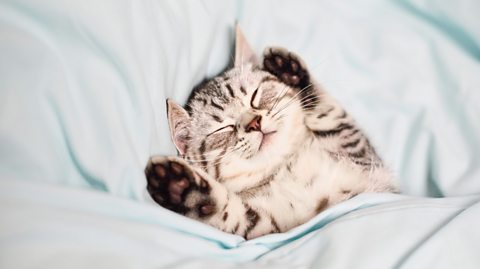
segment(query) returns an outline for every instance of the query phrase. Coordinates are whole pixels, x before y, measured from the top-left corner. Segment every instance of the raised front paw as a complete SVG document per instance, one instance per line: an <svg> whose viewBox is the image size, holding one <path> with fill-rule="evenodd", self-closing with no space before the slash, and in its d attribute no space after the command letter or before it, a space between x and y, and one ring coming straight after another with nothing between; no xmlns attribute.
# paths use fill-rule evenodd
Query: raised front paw
<svg viewBox="0 0 480 269"><path fill-rule="evenodd" d="M216 209L216 204L214 200L210 195L211 187L207 181L194 172L192 168L180 159L173 157L156 157L151 158L145 170L148 185L147 189L153 200L162 206L175 212L193 217L197 217L201 218L209 216L215 213Z"/></svg>
<svg viewBox="0 0 480 269"><path fill-rule="evenodd" d="M302 88L306 87L310 84L310 80L308 72L302 60L296 55L282 48L271 47L264 50L264 58L263 63L265 69L276 76L280 79L285 83L291 86Z"/></svg>

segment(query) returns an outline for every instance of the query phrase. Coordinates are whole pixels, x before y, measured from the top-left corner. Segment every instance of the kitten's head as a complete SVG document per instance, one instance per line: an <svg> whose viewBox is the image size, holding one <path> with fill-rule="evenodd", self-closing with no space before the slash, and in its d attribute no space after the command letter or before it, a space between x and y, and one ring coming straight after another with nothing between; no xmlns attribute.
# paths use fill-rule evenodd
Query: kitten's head
<svg viewBox="0 0 480 269"><path fill-rule="evenodd" d="M282 164L287 156L296 152L298 145L305 140L307 132L304 122L304 112L301 105L301 97L297 94L298 90L290 87L268 72L258 63L257 58L237 27L236 40L235 62L234 67L208 81L203 83L194 90L187 104L185 109L170 100L167 101L168 117L172 138L180 154L193 165L202 168L208 173L216 177L229 178L269 169Z"/></svg>

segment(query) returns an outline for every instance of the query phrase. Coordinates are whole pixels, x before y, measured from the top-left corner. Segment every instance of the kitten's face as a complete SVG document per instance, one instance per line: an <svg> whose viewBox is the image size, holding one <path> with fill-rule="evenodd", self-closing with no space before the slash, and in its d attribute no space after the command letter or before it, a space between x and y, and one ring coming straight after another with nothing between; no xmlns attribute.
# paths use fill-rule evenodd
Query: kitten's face
<svg viewBox="0 0 480 269"><path fill-rule="evenodd" d="M234 68L204 84L195 93L187 105L190 116L188 120L188 134L185 143L184 157L194 165L204 169L208 173L225 178L234 177L244 174L252 173L271 168L281 163L287 155L295 153L297 144L305 139L306 131L300 99L290 87L280 81L270 73L249 64Z"/></svg>
<svg viewBox="0 0 480 269"><path fill-rule="evenodd" d="M283 162L288 155L296 153L299 144L307 138L307 130L304 123L304 112L302 108L302 97L298 95L298 89L293 89L279 80L276 76L260 68L255 54L237 26L236 34L235 57L234 68L212 79L196 89L187 104L188 111L171 101L167 101L169 122L172 138L180 154L193 165L203 169L215 178L226 179L262 171L268 172Z"/></svg>

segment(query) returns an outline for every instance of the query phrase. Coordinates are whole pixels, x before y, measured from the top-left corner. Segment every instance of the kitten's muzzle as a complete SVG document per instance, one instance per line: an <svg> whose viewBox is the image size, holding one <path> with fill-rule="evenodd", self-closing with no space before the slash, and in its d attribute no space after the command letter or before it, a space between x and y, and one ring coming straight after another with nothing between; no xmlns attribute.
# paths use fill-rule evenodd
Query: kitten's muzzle
<svg viewBox="0 0 480 269"><path fill-rule="evenodd" d="M245 131L248 133L254 131L260 131L261 133L261 121L262 117L260 115L256 115L245 127Z"/></svg>

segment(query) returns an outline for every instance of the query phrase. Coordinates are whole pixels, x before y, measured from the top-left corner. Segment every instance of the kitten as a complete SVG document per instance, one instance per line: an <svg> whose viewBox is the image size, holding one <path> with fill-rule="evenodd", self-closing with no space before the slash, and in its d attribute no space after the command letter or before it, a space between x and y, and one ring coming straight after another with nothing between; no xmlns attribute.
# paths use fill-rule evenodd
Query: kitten
<svg viewBox="0 0 480 269"><path fill-rule="evenodd" d="M329 207L363 192L389 192L396 191L390 171L386 168L365 136L348 113L312 79L304 63L297 55L280 48L270 47L265 50L261 65L238 27L236 33L236 47L234 67L197 87L192 93L185 109L167 99L167 111L172 139L181 156L152 156L145 171L148 183L147 188L152 198L163 207L208 224L226 232L240 235L248 239L271 233L284 232L307 221Z"/></svg>

